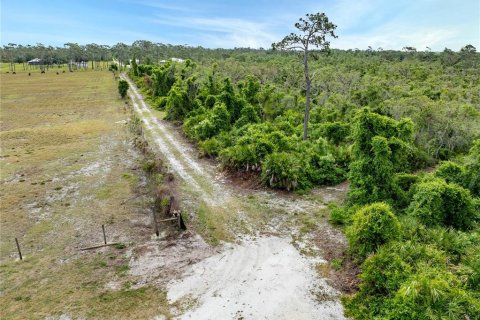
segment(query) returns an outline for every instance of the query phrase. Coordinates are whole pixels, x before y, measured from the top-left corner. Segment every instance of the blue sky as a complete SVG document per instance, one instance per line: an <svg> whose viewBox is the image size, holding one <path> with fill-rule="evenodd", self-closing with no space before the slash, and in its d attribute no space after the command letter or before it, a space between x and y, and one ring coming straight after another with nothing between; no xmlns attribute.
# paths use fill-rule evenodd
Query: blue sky
<svg viewBox="0 0 480 320"><path fill-rule="evenodd" d="M405 46L413 46L422 51L427 47L439 52L446 47L457 51L466 44L473 44L480 52L480 0L282 0L271 1L263 0L178 0L174 1L154 0L78 0L2 0L0 5L1 15L1 43L31 44L42 43L46 45L61 46L67 42L106 44L110 45L120 42L130 44L136 40L217 48L249 47L256 48L260 47L269 48L271 43L281 40L286 34L295 31L293 24L306 13L324 12L337 26L338 39L332 39L331 47L345 49L365 49L369 46L386 49L400 49Z"/></svg>

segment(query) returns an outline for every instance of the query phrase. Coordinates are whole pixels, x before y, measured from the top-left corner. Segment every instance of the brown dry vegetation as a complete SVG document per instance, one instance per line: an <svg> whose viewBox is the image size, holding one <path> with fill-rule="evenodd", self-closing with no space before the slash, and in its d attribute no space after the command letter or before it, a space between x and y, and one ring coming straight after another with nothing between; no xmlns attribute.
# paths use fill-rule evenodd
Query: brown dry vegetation
<svg viewBox="0 0 480 320"><path fill-rule="evenodd" d="M130 201L124 200L135 197L142 174L138 168L139 157L129 144L125 125L116 122L128 118L123 102L116 96L116 83L110 72L90 72L31 74L19 72L15 75L1 74L1 171L0 278L0 319L35 319L63 315L79 317L110 319L142 319L161 314L169 316L165 294L162 290L149 286L131 290L135 280L128 275L128 260L126 253L135 242L151 235L150 219L144 208L145 197ZM126 248L109 247L93 251L79 251L78 248L102 243L101 224L106 224L108 240L126 243ZM14 240L16 236L20 240L24 261L18 261ZM108 283L113 280L115 289L109 288Z"/></svg>

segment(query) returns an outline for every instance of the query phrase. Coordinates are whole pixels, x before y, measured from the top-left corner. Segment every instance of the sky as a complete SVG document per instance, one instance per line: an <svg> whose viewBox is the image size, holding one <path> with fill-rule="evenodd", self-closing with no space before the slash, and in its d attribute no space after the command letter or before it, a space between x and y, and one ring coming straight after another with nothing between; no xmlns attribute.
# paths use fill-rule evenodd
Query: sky
<svg viewBox="0 0 480 320"><path fill-rule="evenodd" d="M270 48L272 43L280 41L285 35L296 31L293 24L307 13L324 12L336 26L337 39L331 39L331 47L342 49L364 49L368 47L399 50L406 46L412 46L423 52L427 47L434 51L441 51L446 47L456 51L470 43L480 51L480 0L273 0L177 0L173 1L157 0L0 0L1 21L0 26L0 45L12 43L23 45L41 43L45 45L60 46L70 41L82 44L93 43L111 45L121 42L129 44L136 40L147 40L160 43L217 48L249 47L254 48Z"/></svg>

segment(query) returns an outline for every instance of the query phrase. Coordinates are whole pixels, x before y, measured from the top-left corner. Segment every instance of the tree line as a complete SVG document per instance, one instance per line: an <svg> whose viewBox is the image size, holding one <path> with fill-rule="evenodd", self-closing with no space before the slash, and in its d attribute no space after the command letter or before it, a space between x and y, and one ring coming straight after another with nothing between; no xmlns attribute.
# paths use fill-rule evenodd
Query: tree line
<svg viewBox="0 0 480 320"><path fill-rule="evenodd" d="M234 58L245 59L250 56L266 56L277 54L269 49L236 48L232 49L211 49L200 47L193 47L185 45L174 45L158 43L145 40L137 40L131 44L119 43L112 45L108 45L92 43L83 45L73 42L69 42L60 47L47 45L40 43L26 45L10 43L1 47L0 52L1 61L9 64L25 63L35 58L41 59L46 64L64 64L72 61L76 62L87 61L110 61L114 58L122 64L127 65L134 54L141 63L149 64L154 63L174 57L185 59L190 59L194 61L211 63L215 61ZM447 48L442 52L433 52L427 48L423 52L412 47L407 47L401 51L368 48L367 50L354 49L345 51L332 49L334 53L343 53L358 57L374 56L391 61L399 61L412 59L423 61L439 61L444 64L453 66L466 63L478 65L478 58L476 54L476 48L468 44L457 52Z"/></svg>

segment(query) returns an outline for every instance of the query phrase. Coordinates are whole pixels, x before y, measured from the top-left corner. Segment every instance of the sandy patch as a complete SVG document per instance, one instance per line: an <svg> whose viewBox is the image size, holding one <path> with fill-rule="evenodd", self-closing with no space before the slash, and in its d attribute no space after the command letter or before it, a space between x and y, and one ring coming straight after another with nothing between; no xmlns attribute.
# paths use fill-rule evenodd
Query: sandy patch
<svg viewBox="0 0 480 320"><path fill-rule="evenodd" d="M344 319L342 306L337 297L339 293L327 284L324 279L319 279L312 267L312 263L298 252L287 239L271 237L254 240L248 240L239 245L228 245L224 252L214 255L192 266L182 275L182 279L171 281L168 285L168 299L173 302L186 298L198 301L197 306L178 317L182 319L327 319ZM315 301L315 296L322 297L322 301Z"/></svg>
<svg viewBox="0 0 480 320"><path fill-rule="evenodd" d="M209 246L200 236L185 233L184 236L174 240L159 240L154 237L149 241L136 247L133 252L127 254L131 256L129 263L129 273L134 276L138 277L134 287L139 287L147 283L154 283L161 284L176 276L183 271L186 267L196 263L215 253L214 249Z"/></svg>

